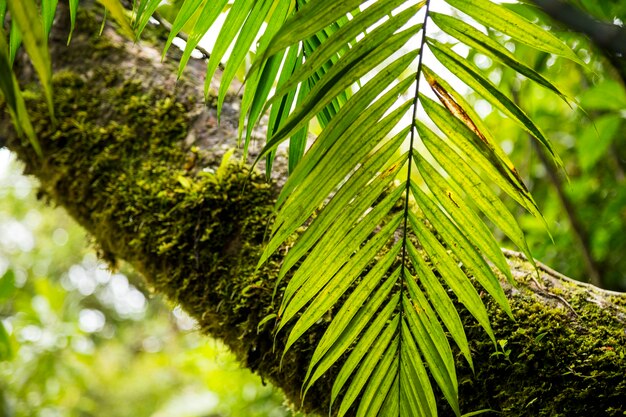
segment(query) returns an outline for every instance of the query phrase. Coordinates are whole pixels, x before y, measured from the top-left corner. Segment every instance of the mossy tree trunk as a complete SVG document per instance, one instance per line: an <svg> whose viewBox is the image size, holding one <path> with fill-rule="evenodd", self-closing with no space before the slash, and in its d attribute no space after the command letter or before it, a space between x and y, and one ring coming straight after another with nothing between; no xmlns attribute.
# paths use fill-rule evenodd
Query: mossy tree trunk
<svg viewBox="0 0 626 417"><path fill-rule="evenodd" d="M276 307L271 298L281 253L259 270L255 270L278 186L236 164L221 165L222 155L236 144L237 96L233 95L223 111L221 125L217 125L214 107L202 103L203 62L192 63L183 80L177 83L171 63L160 63L160 51L148 45L137 46L108 29L98 38L99 19L83 17L68 49L62 21L52 37L57 124L50 123L45 104L37 93L29 94L27 100L44 156L39 158L28 143L15 135L5 109L0 114L0 141L23 160L26 172L39 178L42 197L62 206L93 235L101 255L112 264L123 259L144 275L150 286L181 305L196 319L204 332L225 342L245 365L284 390L293 405L311 413L327 413L332 375L317 382L302 405L298 394L310 356L325 324L321 323L287 354L280 368L282 334L274 341L272 320L259 325ZM459 354L460 407L465 412L489 408L510 416L576 416L625 415L626 409L626 296L574 282L542 266L539 276L519 254L506 252L518 285L504 284L516 318L514 322L485 297L499 345L497 349L471 317L462 312L474 357L475 373L471 372ZM161 46L164 39L155 29L149 43ZM25 64L20 71L25 81L33 78ZM452 415L442 400L441 415Z"/></svg>

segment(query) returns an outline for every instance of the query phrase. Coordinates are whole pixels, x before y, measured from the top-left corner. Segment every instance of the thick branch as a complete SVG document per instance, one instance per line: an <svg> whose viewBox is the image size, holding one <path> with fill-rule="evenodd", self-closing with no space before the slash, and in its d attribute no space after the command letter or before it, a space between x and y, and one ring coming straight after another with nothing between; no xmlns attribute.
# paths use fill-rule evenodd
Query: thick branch
<svg viewBox="0 0 626 417"><path fill-rule="evenodd" d="M216 127L213 108L202 105L202 75L192 68L184 81L176 85L172 68L159 62L159 53L148 46L140 49L108 30L102 39L75 33L71 49L64 49L65 35L54 36L55 90L58 125L51 126L42 97L32 95L28 102L44 153L42 160L12 131L6 112L0 113L0 132L7 132L6 145L24 161L27 172L40 178L42 195L61 205L94 236L103 256L112 262L122 258L142 273L153 288L181 305L198 320L201 330L224 341L245 365L283 389L291 402L300 407L299 392L310 356L328 322L320 322L287 355L279 367L285 332L279 333L274 351L273 321L258 324L276 309L271 297L281 252L259 271L256 266L277 188L237 165L218 170L223 147L235 144L236 97L232 97L223 113L223 127ZM513 416L566 415L623 415L626 392L626 332L626 296L571 282L544 268L539 275L516 253L507 253L517 283L516 287L504 283L516 320L512 322L490 299L485 298L500 347L497 353L482 329L461 309L474 358L475 372L470 370L460 354L458 362L461 406L464 412L488 408ZM325 414L335 368L309 392L303 410ZM441 415L451 415L444 401L440 403Z"/></svg>

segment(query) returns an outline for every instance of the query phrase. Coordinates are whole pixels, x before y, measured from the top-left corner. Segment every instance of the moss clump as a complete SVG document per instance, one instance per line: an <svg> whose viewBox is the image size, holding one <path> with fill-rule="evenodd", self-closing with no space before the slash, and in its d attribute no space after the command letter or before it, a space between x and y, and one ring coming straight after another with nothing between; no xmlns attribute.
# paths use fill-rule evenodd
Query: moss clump
<svg viewBox="0 0 626 417"><path fill-rule="evenodd" d="M194 102L181 103L173 96L159 89L146 90L139 82L125 80L113 71L99 70L88 80L72 72L60 72L54 78L57 125L51 125L44 102L32 93L26 97L45 158L39 159L29 146L14 146L34 174L40 178L42 194L62 205L95 236L102 256L112 263L121 257L143 272L153 287L181 304L200 321L204 329L215 336L224 338L241 358L246 359L253 343L241 336L252 335L257 339L257 323L271 311L272 281L266 275L275 267L272 263L255 273L256 261L272 210L273 196L272 186L259 176L238 165L225 166L215 172L189 168L190 157L203 151L182 148L188 129L188 113ZM253 304L248 300L260 296Z"/></svg>
<svg viewBox="0 0 626 417"><path fill-rule="evenodd" d="M569 284L572 288L564 288L568 305L556 298L549 302L523 285L511 294L510 299L515 321L513 321L491 301L486 301L499 347L497 353L482 329L464 312L464 319L475 365L475 375L459 356L458 362L460 403L463 410L491 409L507 416L564 416L623 416L626 412L626 337L625 324L610 307L597 305L588 301L589 294L582 288ZM451 411L442 403L442 416Z"/></svg>

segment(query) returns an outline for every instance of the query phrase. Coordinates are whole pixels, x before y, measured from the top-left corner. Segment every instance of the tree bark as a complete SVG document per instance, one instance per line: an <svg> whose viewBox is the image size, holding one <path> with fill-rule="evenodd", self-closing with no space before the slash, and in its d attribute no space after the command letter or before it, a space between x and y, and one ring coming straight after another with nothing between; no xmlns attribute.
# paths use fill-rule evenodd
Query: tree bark
<svg viewBox="0 0 626 417"><path fill-rule="evenodd" d="M154 291L164 293L196 318L202 331L225 342L244 365L282 389L294 406L312 414L326 414L334 369L311 389L303 403L299 396L308 361L326 325L321 322L287 353L280 367L285 331L274 337L272 320L263 320L278 309L272 295L281 256L281 251L259 270L257 266L278 186L237 163L221 163L225 151L236 144L237 96L233 92L222 113L221 125L217 125L214 104L203 105L202 92L204 65L199 61L191 64L182 80L176 83L172 60L160 63L160 50L150 45L136 46L108 27L102 37L96 36L100 23L94 16L82 16L69 48L65 47L67 32L55 30L52 39L55 85L56 124L50 121L43 98L34 85L26 100L44 155L39 158L28 143L13 132L6 109L0 113L0 141L17 154L25 165L25 172L39 178L41 196L63 207L93 235L101 256L112 264L124 259L143 275ZM626 296L577 283L541 265L537 273L520 254L506 251L517 285L503 283L516 318L513 322L487 296L484 300L490 311L499 346L495 347L476 322L461 310L474 358L475 372L457 355L460 403L463 413L487 408L511 416L568 416L623 415L626 411ZM149 43L162 46L163 34L151 29ZM439 404L441 415L453 415L442 399ZM32 79L25 65L20 72L24 80Z"/></svg>

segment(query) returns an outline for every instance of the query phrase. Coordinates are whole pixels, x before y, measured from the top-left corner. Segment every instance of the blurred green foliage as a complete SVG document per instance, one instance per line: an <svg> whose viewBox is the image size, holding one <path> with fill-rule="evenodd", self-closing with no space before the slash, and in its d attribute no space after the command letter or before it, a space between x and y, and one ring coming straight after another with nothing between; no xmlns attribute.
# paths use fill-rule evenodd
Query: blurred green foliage
<svg viewBox="0 0 626 417"><path fill-rule="evenodd" d="M6 149L0 149L0 417L106 416L127 417L283 417L292 415L285 406L280 392L270 386L263 386L259 378L242 368L223 345L195 331L194 321L176 307L167 305L161 298L150 295L140 279L129 271L110 273L89 248L85 232L60 209L54 209L36 200L33 181L19 173L20 169Z"/></svg>

